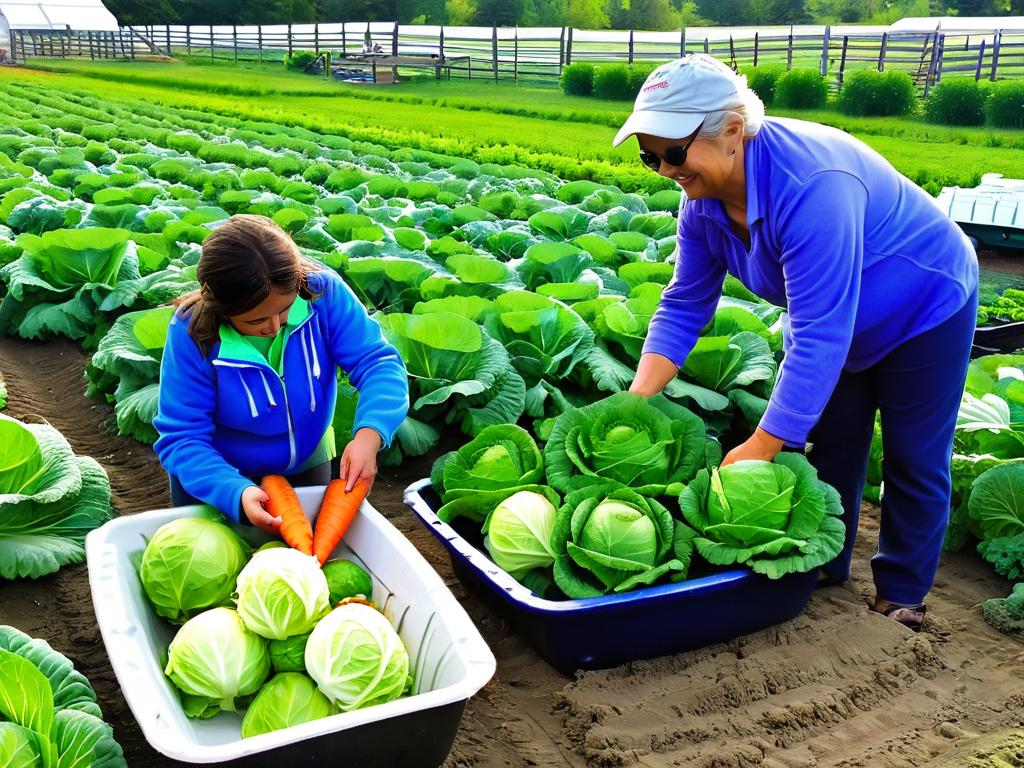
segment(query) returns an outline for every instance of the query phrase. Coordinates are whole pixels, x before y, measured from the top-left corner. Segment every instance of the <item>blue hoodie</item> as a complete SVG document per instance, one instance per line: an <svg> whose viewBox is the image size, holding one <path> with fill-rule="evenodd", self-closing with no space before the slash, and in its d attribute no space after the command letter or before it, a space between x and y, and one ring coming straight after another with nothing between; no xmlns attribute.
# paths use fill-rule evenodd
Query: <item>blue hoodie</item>
<svg viewBox="0 0 1024 768"><path fill-rule="evenodd" d="M227 517L238 520L242 490L254 483L248 477L295 472L318 446L332 420L337 391L336 368L341 367L359 393L353 432L366 426L380 433L384 446L389 446L409 407L406 369L397 351L384 340L379 327L336 273L324 271L309 276L310 290L323 294L309 303L309 315L291 330L282 355L282 377L247 343L216 342L206 357L188 333L188 318L177 313L171 322L162 358L158 410L154 425L160 435L153 448L166 471L179 479L186 492L218 508Z"/></svg>
<svg viewBox="0 0 1024 768"><path fill-rule="evenodd" d="M803 121L768 117L757 135L745 145L744 157L750 248L737 237L719 199L683 200L678 223L678 255L674 275L649 326L643 352L661 354L681 366L715 310L727 271L760 297L788 309L789 329L785 359L760 427L790 445L802 447L833 392L842 370L864 371L902 343L942 323L963 307L978 286L978 264L969 240L922 189L908 180L872 149L840 130Z"/></svg>

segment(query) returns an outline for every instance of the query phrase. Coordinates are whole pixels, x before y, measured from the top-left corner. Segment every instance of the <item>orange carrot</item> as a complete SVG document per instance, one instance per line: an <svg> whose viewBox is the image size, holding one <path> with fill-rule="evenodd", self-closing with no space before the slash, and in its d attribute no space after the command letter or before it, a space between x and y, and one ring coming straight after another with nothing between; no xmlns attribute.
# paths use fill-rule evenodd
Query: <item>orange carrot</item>
<svg viewBox="0 0 1024 768"><path fill-rule="evenodd" d="M270 515L281 518L281 523L279 531L282 538L288 545L308 555L312 554L313 533L311 525L303 510L294 490L285 477L278 475L267 475L262 479L261 487L269 497L266 507Z"/></svg>
<svg viewBox="0 0 1024 768"><path fill-rule="evenodd" d="M364 477L356 482L350 494L345 492L346 481L338 479L331 481L326 490L316 522L313 538L313 552L323 566L345 534L369 490L369 483Z"/></svg>

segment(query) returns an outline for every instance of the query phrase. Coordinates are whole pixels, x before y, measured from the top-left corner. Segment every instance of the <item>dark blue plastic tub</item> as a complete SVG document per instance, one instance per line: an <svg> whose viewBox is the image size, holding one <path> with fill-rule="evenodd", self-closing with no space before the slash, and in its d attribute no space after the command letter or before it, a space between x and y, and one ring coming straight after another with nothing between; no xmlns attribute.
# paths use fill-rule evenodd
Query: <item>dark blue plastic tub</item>
<svg viewBox="0 0 1024 768"><path fill-rule="evenodd" d="M407 487L404 497L406 503L448 550L455 575L517 629L550 665L568 675L578 669L608 668L632 660L670 654L728 640L792 618L802 612L816 585L817 571L771 580L746 569L727 570L678 583L645 588L618 595L573 600L555 601L540 598L495 565L469 538L483 539L468 526L462 533L437 518L440 501L426 478Z"/></svg>

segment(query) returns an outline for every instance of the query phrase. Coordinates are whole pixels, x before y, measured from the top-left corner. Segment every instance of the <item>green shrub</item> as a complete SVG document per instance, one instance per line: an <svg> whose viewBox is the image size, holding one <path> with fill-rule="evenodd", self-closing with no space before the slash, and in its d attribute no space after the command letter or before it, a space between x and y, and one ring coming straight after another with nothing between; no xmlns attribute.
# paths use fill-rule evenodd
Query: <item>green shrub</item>
<svg viewBox="0 0 1024 768"><path fill-rule="evenodd" d="M773 103L778 80L787 72L783 65L762 65L743 70L742 74L746 76L748 88L752 89L766 106Z"/></svg>
<svg viewBox="0 0 1024 768"><path fill-rule="evenodd" d="M989 124L995 127L1017 129L1024 128L1024 81L1000 81L992 85L988 99L985 106L986 117Z"/></svg>
<svg viewBox="0 0 1024 768"><path fill-rule="evenodd" d="M828 92L828 86L817 70L808 68L795 68L782 75L777 81L774 96L774 104L783 108L804 109L820 108L825 104Z"/></svg>
<svg viewBox="0 0 1024 768"><path fill-rule="evenodd" d="M985 94L976 81L969 78L957 78L942 82L930 91L924 102L924 117L930 122L951 125L980 125L984 123L985 116L984 112Z"/></svg>
<svg viewBox="0 0 1024 768"><path fill-rule="evenodd" d="M61 131L56 136L56 144L60 146L77 147L84 147L88 144L88 140L76 133L65 132Z"/></svg>
<svg viewBox="0 0 1024 768"><path fill-rule="evenodd" d="M107 144L108 148L120 154L131 154L141 152L143 148L139 143L120 139L112 139Z"/></svg>
<svg viewBox="0 0 1024 768"><path fill-rule="evenodd" d="M631 98L629 88L629 68L624 64L611 64L601 66L595 69L593 93L596 98L608 100L627 100Z"/></svg>
<svg viewBox="0 0 1024 768"><path fill-rule="evenodd" d="M319 56L315 51L307 50L295 50L290 55L286 54L284 61L286 68L300 72L304 72L311 67L314 62Z"/></svg>
<svg viewBox="0 0 1024 768"><path fill-rule="evenodd" d="M97 166L107 165L116 161L117 157L114 152L110 151L105 144L93 141L89 141L84 149L84 155L87 160Z"/></svg>
<svg viewBox="0 0 1024 768"><path fill-rule="evenodd" d="M911 114L916 108L916 89L910 76L903 72L893 71L880 72L873 70L860 70L852 73L846 78L839 96L839 107L844 114L859 116L897 116Z"/></svg>
<svg viewBox="0 0 1024 768"><path fill-rule="evenodd" d="M82 130L81 134L84 138L97 141L108 141L118 135L119 131L118 127L114 125L100 124L86 125ZM28 130L25 125L21 125L23 129Z"/></svg>
<svg viewBox="0 0 1024 768"><path fill-rule="evenodd" d="M591 64L582 62L567 65L563 70L560 79L560 85L562 94L576 96L589 96L593 94L595 67Z"/></svg>
<svg viewBox="0 0 1024 768"><path fill-rule="evenodd" d="M635 99L639 93L649 75L653 72L657 65L648 63L639 63L631 66L629 72L629 88L630 98Z"/></svg>
<svg viewBox="0 0 1024 768"><path fill-rule="evenodd" d="M323 184L326 179L335 171L335 168L329 164L320 162L321 163L314 163L307 167L303 173L303 179L314 184Z"/></svg>
<svg viewBox="0 0 1024 768"><path fill-rule="evenodd" d="M124 155L120 159L120 165L131 166L141 168L149 168L161 159L159 156L141 152Z"/></svg>
<svg viewBox="0 0 1024 768"><path fill-rule="evenodd" d="M311 163L310 161L285 155L278 155L280 156L271 157L266 164L270 170L282 177L288 177L302 173Z"/></svg>
<svg viewBox="0 0 1024 768"><path fill-rule="evenodd" d="M83 118L73 115L66 115L61 117L51 119L50 124L51 128L59 128L72 133L81 133L84 128L87 124Z"/></svg>
<svg viewBox="0 0 1024 768"><path fill-rule="evenodd" d="M240 144L224 144L204 143L196 155L207 162L212 163L226 163L238 166L242 168L257 168L263 166L269 157Z"/></svg>
<svg viewBox="0 0 1024 768"><path fill-rule="evenodd" d="M193 134L185 132L168 134L166 141L166 146L171 149L184 154L195 154L202 148L205 143L202 138Z"/></svg>

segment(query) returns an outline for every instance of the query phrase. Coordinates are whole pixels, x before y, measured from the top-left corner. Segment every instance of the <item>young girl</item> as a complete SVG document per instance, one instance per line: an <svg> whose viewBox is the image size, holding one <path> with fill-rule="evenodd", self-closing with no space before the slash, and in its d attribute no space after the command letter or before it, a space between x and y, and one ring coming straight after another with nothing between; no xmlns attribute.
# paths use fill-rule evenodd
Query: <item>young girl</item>
<svg viewBox="0 0 1024 768"><path fill-rule="evenodd" d="M337 391L336 368L344 370L359 394L352 439L341 456L340 474L349 489L361 478L374 479L378 449L389 445L409 406L406 370L398 352L383 339L379 328L338 275L302 258L295 244L276 223L262 216L236 215L206 238L197 270L200 290L179 298L163 354L157 415L153 424L161 435L153 447L170 478L172 504L210 503L232 520L247 520L262 530L275 534L281 522L266 511L267 496L257 484L265 474L283 474L296 486L326 484L330 479L330 461L334 456L331 427Z"/></svg>

